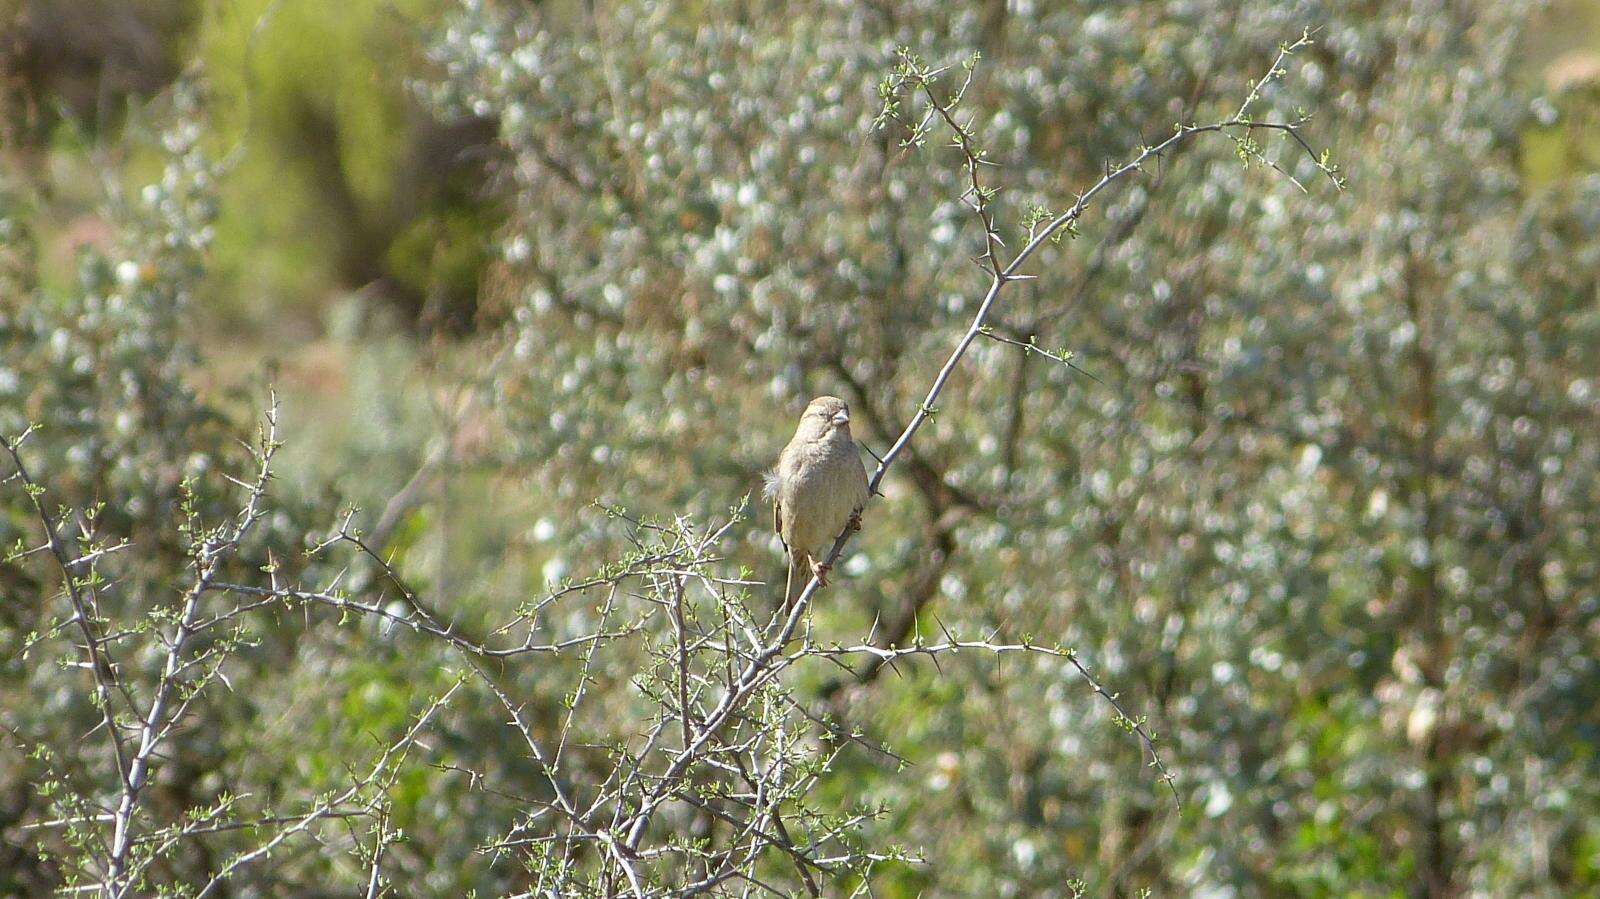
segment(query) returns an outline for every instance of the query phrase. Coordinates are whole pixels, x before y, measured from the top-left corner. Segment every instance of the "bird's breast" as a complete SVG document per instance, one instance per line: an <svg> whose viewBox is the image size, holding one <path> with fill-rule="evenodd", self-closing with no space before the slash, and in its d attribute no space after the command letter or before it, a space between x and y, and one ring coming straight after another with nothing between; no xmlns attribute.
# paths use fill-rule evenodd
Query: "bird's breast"
<svg viewBox="0 0 1600 899"><path fill-rule="evenodd" d="M795 454L792 465L784 478L781 494L781 515L785 541L813 555L825 549L844 528L853 513L864 505L866 498L866 484L864 470L853 446L824 442Z"/></svg>

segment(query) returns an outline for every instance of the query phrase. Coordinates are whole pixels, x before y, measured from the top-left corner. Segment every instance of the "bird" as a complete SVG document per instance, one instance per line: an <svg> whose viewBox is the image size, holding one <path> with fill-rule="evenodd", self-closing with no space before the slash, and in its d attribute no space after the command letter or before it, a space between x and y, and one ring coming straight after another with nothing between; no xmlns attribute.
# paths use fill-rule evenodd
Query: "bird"
<svg viewBox="0 0 1600 899"><path fill-rule="evenodd" d="M776 468L767 474L764 493L773 503L775 529L787 552L788 568L784 607L790 609L814 573L824 586L829 567L825 562L833 543L847 526L860 528L860 514L869 497L868 477L851 433L849 408L845 401L835 396L818 396L808 404L790 441L781 453Z"/></svg>

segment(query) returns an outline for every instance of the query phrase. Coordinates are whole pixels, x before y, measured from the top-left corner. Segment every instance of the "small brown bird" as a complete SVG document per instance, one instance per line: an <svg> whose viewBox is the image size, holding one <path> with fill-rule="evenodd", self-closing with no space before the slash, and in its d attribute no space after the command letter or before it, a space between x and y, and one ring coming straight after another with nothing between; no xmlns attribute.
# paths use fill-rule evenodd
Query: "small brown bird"
<svg viewBox="0 0 1600 899"><path fill-rule="evenodd" d="M804 589L813 571L825 585L828 568L823 563L833 543L847 525L859 527L859 516L868 498L868 479L850 430L848 406L841 398L823 395L809 402L793 437L781 454L776 469L768 474L764 493L774 502L774 526L787 551L789 562L785 606L791 605Z"/></svg>

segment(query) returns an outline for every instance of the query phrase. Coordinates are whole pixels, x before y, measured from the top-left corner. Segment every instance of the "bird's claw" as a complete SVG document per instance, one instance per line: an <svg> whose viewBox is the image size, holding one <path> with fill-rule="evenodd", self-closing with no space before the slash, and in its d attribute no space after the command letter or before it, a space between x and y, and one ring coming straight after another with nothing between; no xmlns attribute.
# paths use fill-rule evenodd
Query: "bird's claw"
<svg viewBox="0 0 1600 899"><path fill-rule="evenodd" d="M827 574L831 571L831 566L820 562L813 565L813 572L818 582L819 586L824 587L828 586Z"/></svg>
<svg viewBox="0 0 1600 899"><path fill-rule="evenodd" d="M851 514L848 524L849 529L856 532L860 531L862 527L862 516L859 509Z"/></svg>

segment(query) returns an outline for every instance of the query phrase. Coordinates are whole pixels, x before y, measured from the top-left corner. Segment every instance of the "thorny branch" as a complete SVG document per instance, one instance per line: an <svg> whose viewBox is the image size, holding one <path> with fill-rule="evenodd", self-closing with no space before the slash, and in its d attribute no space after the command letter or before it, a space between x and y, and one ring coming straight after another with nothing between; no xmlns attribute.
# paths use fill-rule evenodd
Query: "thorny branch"
<svg viewBox="0 0 1600 899"><path fill-rule="evenodd" d="M901 94L911 90L925 99L929 109L910 126L906 146L924 144L935 116L953 131L952 145L961 151L969 184L961 199L971 207L984 229L985 251L978 261L988 267L992 277L970 324L937 373L924 398L903 431L880 460L869 481L869 493L875 496L894 462L907 447L921 426L937 412L937 401L976 337L983 335L1000 339L987 322L1005 286L1037 277L1022 273L1023 266L1046 242L1072 233L1097 196L1110 186L1194 137L1217 132L1233 140L1241 156L1283 170L1265 156L1250 134L1258 128L1289 135L1310 157L1315 167L1340 189L1344 182L1326 154L1316 154L1299 132L1310 117L1303 113L1290 122L1255 122L1248 115L1267 84L1286 75L1285 63L1290 56L1313 42L1309 29L1296 42L1283 44L1267 73L1258 80L1232 117L1206 125L1177 123L1172 134L1153 146L1142 146L1133 158L1115 167L1077 197L1067 210L1051 218L1042 209L1030 214L1028 243L1008 262L1001 264L995 248L1003 245L995 229L990 203L998 190L983 183L980 172L988 163L971 130L972 121L959 123L954 111L967 94L978 57L974 55L964 64L965 78L954 94L943 101L934 87L947 69L930 69L914 54L902 49L899 64L879 88L885 105L878 119L880 126L898 120ZM779 635L787 641L821 583L815 575L802 591ZM1158 755L1154 738L1141 724L1134 729L1173 793L1178 794ZM1122 723L1135 722L1070 654L1066 655L1098 694L1111 701ZM836 563L853 533L848 527L834 542L823 567ZM1070 357L1036 348L1030 338L1024 345L1069 366Z"/></svg>

